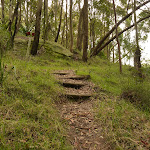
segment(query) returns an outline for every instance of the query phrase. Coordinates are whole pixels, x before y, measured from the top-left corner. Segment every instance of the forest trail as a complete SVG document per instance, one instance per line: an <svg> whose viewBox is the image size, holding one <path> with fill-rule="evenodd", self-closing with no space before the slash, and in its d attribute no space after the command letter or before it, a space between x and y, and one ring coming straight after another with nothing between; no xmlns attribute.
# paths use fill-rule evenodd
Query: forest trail
<svg viewBox="0 0 150 150"><path fill-rule="evenodd" d="M104 139L101 133L102 128L96 122L94 118L94 113L93 106L95 101L93 97L92 96L94 92L94 84L86 80L91 77L89 76L79 76L75 75L74 71L70 70L65 70L61 71L53 72L61 85L64 86L65 91L65 95L67 100L60 105L60 112L62 119L66 120L68 124L68 133L67 138L73 147L74 150L107 150L111 148L106 144Z"/></svg>

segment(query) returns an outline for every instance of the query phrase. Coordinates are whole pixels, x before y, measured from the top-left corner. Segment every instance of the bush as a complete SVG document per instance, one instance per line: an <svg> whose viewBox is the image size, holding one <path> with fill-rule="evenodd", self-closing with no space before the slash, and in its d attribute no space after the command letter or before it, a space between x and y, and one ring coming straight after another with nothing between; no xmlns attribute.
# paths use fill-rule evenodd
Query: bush
<svg viewBox="0 0 150 150"><path fill-rule="evenodd" d="M11 37L9 32L1 25L0 26L0 38L1 36L0 45L0 53L1 51L0 55L1 53L1 57L2 59L2 54L7 50L11 48L10 45Z"/></svg>
<svg viewBox="0 0 150 150"><path fill-rule="evenodd" d="M0 45L0 85L2 86L4 79L4 72L5 68L2 58L3 58L3 54L7 51L6 50L10 49L10 42L11 44L10 39L11 39L10 36L9 32L1 25L0 26L0 38L1 36Z"/></svg>
<svg viewBox="0 0 150 150"><path fill-rule="evenodd" d="M136 79L134 80L127 81L129 82L125 84L122 90L122 98L128 99L129 101L133 103L137 106L143 109L150 111L150 85L148 81L147 80L141 81L141 82Z"/></svg>

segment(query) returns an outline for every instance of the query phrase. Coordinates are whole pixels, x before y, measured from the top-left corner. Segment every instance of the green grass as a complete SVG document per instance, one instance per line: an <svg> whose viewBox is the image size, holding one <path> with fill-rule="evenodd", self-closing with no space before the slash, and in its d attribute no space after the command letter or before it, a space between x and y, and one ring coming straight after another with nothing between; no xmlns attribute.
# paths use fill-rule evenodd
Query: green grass
<svg viewBox="0 0 150 150"><path fill-rule="evenodd" d="M17 38L15 41L14 51L8 51L4 58L5 70L4 74L14 66L15 68L7 78L4 83L4 86L0 90L0 149L65 149L71 149L66 139L66 123L62 121L59 115L56 104L61 100L60 95L63 91L56 82L54 78L51 74L54 70L61 70L72 69L79 75L91 75L91 81L94 82L97 87L99 87L97 91L99 96L95 105L96 114L96 118L103 130L104 136L113 147L115 149L146 149L144 142L149 142L148 137L150 128L149 113L149 102L150 92L148 92L150 88L149 79L150 75L148 71L144 73L146 77L142 83L139 79L134 77L134 70L128 66L123 66L123 74L119 74L119 64L113 64L99 57L89 59L87 63L85 63L80 60L77 61L67 56L71 56L70 52L58 44L51 42L47 42L45 46L40 49L38 55L35 57L32 56L26 57L26 52L28 43L28 39L24 38ZM120 99L125 95L126 100ZM39 44L42 45L42 39ZM138 102L134 100L138 98Z"/></svg>
<svg viewBox="0 0 150 150"><path fill-rule="evenodd" d="M61 89L56 82L53 76L50 74L54 68L50 66L51 61L47 63L48 58L41 60L40 56L27 58L25 56L27 46L26 45L27 41L18 42L16 41L14 51L9 51L4 60L6 66L5 75L8 69L15 65L15 70L13 70L4 83L3 88L0 89L0 149L57 149L72 149L69 145L66 140L65 122L62 121L56 108L56 102L59 101L59 97L61 92Z"/></svg>

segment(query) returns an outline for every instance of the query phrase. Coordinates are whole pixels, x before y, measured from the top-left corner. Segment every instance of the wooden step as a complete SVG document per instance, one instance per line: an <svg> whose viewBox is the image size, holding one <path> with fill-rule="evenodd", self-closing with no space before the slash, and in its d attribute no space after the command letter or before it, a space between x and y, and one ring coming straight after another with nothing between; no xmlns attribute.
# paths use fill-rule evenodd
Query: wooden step
<svg viewBox="0 0 150 150"><path fill-rule="evenodd" d="M79 88L83 86L85 86L85 84L84 83L72 82L60 82L62 81L58 82L65 87L69 87L78 89Z"/></svg>
<svg viewBox="0 0 150 150"><path fill-rule="evenodd" d="M65 96L69 98L76 99L84 99L88 98L92 96L92 94L84 94L70 93L66 93Z"/></svg>
<svg viewBox="0 0 150 150"><path fill-rule="evenodd" d="M61 75L68 75L70 73L66 72L55 72L52 74Z"/></svg>
<svg viewBox="0 0 150 150"><path fill-rule="evenodd" d="M90 75L82 75L80 76L73 76L67 77L64 79L68 79L79 80L85 80L90 79ZM62 77L62 79L63 79L63 78Z"/></svg>

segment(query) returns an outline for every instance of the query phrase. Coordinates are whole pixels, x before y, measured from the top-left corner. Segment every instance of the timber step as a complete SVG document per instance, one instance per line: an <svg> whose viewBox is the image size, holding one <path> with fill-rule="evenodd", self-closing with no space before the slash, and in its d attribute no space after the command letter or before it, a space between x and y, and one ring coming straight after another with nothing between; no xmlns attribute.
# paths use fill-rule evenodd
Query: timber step
<svg viewBox="0 0 150 150"><path fill-rule="evenodd" d="M66 72L55 72L52 74L61 75L68 75L70 73Z"/></svg>
<svg viewBox="0 0 150 150"><path fill-rule="evenodd" d="M79 88L86 85L85 83L73 82L65 82L67 81L64 82L60 81L59 83L65 87L78 88Z"/></svg>
<svg viewBox="0 0 150 150"><path fill-rule="evenodd" d="M92 94L85 94L71 93L66 93L65 96L72 99L84 99L88 98L92 96Z"/></svg>
<svg viewBox="0 0 150 150"><path fill-rule="evenodd" d="M90 75L82 75L80 76L72 76L61 78L59 79L66 79L79 80L87 80L91 78Z"/></svg>

